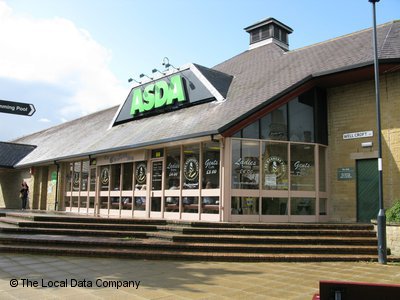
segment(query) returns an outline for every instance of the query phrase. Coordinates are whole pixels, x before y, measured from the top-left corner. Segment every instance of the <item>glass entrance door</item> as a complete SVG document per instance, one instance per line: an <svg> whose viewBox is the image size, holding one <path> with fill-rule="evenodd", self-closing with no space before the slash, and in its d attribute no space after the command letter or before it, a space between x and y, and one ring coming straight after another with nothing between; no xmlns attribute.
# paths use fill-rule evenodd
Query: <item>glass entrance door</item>
<svg viewBox="0 0 400 300"><path fill-rule="evenodd" d="M163 177L163 160L156 160L151 162L151 190L150 209L151 215L155 217L161 217L162 205L162 197ZM154 212L158 213L160 214L154 214Z"/></svg>

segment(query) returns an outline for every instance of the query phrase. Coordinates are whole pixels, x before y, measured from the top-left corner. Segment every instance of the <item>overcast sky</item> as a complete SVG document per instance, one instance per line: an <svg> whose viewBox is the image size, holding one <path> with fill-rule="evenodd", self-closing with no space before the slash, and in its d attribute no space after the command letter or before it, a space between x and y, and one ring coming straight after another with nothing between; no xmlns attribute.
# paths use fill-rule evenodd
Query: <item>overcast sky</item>
<svg viewBox="0 0 400 300"><path fill-rule="evenodd" d="M295 49L367 28L372 27L372 5L366 0L340 0L332 1L310 0L242 0L151 0L0 0L0 100L32 103L36 108L36 113L31 117L0 113L0 141L9 141L27 134L38 131L123 102L132 86L127 80L131 77L137 79L142 72L150 75L153 68L162 69L163 58L168 57L171 63L176 66L193 63L211 67L248 49L249 38L243 28L267 17L274 17L295 30L289 37L290 49ZM381 0L377 5L377 20L379 24L400 18L400 0Z"/></svg>

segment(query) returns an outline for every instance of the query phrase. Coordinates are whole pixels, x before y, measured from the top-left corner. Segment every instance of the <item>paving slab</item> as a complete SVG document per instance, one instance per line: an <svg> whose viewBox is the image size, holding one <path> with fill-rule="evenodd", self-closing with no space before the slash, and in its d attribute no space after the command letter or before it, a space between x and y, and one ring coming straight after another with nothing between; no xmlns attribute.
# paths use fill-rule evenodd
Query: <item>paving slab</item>
<svg viewBox="0 0 400 300"><path fill-rule="evenodd" d="M97 299L311 299L314 293L318 292L320 280L358 281L373 283L385 283L400 284L400 264L392 263L385 265L367 262L275 263L245 263L181 261L156 261L102 258L81 258L65 256L55 256L14 254L0 255L0 285L1 299L70 299L74 298ZM121 287L116 286L133 281L135 285Z"/></svg>

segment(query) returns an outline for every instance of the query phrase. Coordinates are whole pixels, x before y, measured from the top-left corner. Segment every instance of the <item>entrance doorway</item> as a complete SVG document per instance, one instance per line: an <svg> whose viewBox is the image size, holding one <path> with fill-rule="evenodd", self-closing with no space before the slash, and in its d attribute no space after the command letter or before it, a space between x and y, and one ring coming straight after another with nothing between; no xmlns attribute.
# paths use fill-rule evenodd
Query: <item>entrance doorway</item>
<svg viewBox="0 0 400 300"><path fill-rule="evenodd" d="M151 172L151 192L150 211L153 212L161 212L162 194L162 189L163 167L163 161L161 160L155 160L157 161L152 161L151 166L152 167Z"/></svg>
<svg viewBox="0 0 400 300"><path fill-rule="evenodd" d="M379 179L378 164L377 159L368 159L364 160L356 160L357 184L357 222L365 222L369 223L371 219L376 219L378 214L379 206L378 200L379 194Z"/></svg>

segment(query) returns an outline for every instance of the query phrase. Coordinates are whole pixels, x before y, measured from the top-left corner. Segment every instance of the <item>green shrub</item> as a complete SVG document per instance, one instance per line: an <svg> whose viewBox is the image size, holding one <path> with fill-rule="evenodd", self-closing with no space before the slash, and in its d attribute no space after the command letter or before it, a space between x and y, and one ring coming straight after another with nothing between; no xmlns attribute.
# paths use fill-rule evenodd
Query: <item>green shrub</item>
<svg viewBox="0 0 400 300"><path fill-rule="evenodd" d="M386 211L386 216L387 222L393 222L400 223L400 200L397 200L393 205L393 206Z"/></svg>

